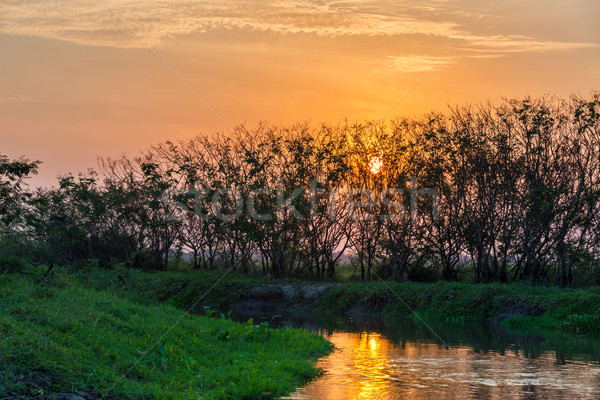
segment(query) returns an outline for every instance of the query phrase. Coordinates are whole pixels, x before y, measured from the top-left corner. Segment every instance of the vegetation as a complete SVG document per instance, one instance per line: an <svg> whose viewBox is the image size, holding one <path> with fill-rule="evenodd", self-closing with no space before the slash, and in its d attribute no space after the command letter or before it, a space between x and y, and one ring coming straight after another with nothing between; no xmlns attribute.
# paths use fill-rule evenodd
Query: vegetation
<svg viewBox="0 0 600 400"><path fill-rule="evenodd" d="M562 326L564 330L578 333L583 332L596 332L600 331L600 309L593 314L571 314L563 321Z"/></svg>
<svg viewBox="0 0 600 400"><path fill-rule="evenodd" d="M372 279L372 273L399 281L427 279L457 280L461 271L468 267L475 282L524 280L554 282L566 287L572 285L576 275L589 284L597 284L600 247L600 94L594 91L589 99L574 97L567 101L549 98L509 100L498 106L484 105L454 109L448 114L430 114L418 119L357 123L316 128L305 125L281 128L262 125L250 131L241 126L231 135L199 136L191 140L155 145L135 158L101 159L99 172L61 176L57 187L26 191L22 179L35 172L38 162L0 160L2 244L17 256L27 249L29 262L53 262L80 268L92 259L105 268L121 263L130 267L163 270L188 257L195 268L215 269L222 265L242 271L258 270L278 277L332 278L343 249L355 255L364 280Z"/></svg>
<svg viewBox="0 0 600 400"><path fill-rule="evenodd" d="M99 291L78 283L75 276L58 272L42 284L38 282L42 275L40 269L27 274L5 274L0 277L0 398L23 396L40 397L47 391L68 391L85 390L110 398L160 399L262 399L280 397L319 373L313 366L314 359L331 351L331 345L319 335L294 329L272 330L266 322L256 327L250 320L247 324L235 323L219 315L215 318L191 316L179 320L182 312L166 305L154 304L142 305L123 298L115 290ZM47 387L32 391L24 382L33 379L47 381Z"/></svg>
<svg viewBox="0 0 600 400"><path fill-rule="evenodd" d="M98 171L60 176L56 186L30 190L25 179L36 172L40 161L0 159L0 387L6 392L20 392L21 375L34 374L50 377L53 386L66 390L84 388L119 398L263 398L281 395L316 373L308 360L328 351L328 344L315 336L296 331L273 331L267 326L240 325L220 318L185 318L163 338L162 334L178 319L172 307L189 308L201 292L232 271L236 278L216 287L206 301L221 308L261 279L337 279L354 268L362 282L346 282L331 289L313 306L344 313L359 305L363 310L405 315L411 309L426 317L454 320L469 319L485 320L503 314L511 326L560 328L575 332L599 330L600 236L600 92L592 92L589 98L506 100L503 104L465 107L415 118L314 127L304 123L287 128L261 125L251 131L241 126L228 135L199 136L187 141L159 143L136 156L100 159ZM350 254L353 266L340 272L340 259ZM45 275L30 271L30 265L48 265ZM69 274L59 273L59 266L67 267Z"/></svg>
<svg viewBox="0 0 600 400"><path fill-rule="evenodd" d="M347 284L333 288L318 302L319 308L335 313L347 312L361 304L366 311L382 312L389 316L403 316L416 312L421 318L448 321L487 321L496 319L500 322L507 320L507 325L514 327L534 326L539 328L577 331L572 322L580 317L574 315L596 315L600 307L600 291L597 287L584 289L562 289L558 287L534 286L522 283L517 283L509 285L497 283L483 284L470 284L454 282L419 283L372 282L367 284ZM580 328L581 331L599 329L598 320L591 317L583 317L582 326L584 322L588 324L587 328Z"/></svg>
<svg viewBox="0 0 600 400"><path fill-rule="evenodd" d="M569 289L554 286L534 285L523 282L509 284L495 283L484 283L478 284L440 281L433 283L383 281L373 282L348 281L342 284L332 286L313 302L292 300L281 305L284 309L287 305L295 312L311 315L336 316L357 312L361 314L380 314L387 318L396 319L408 316L445 322L476 321L502 323L513 328L531 328L572 332L592 332L600 330L600 287ZM132 270L114 270L90 269L70 276L85 287L102 288L109 287L133 301L150 304L156 302L167 303L186 310L193 306L200 293L205 293L220 276L213 271L182 271L151 273ZM311 286L314 282L299 280L266 280L261 276L238 273L228 274L202 301L202 305L209 305L213 309L226 310L232 304L248 298L252 289L266 284L279 285ZM204 313L201 307L197 307L196 312Z"/></svg>

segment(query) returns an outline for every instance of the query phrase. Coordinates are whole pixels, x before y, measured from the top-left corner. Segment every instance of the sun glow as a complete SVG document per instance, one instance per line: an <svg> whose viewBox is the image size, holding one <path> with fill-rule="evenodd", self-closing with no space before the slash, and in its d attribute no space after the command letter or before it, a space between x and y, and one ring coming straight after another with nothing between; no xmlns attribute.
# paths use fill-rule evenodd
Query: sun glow
<svg viewBox="0 0 600 400"><path fill-rule="evenodd" d="M383 166L383 160L379 157L372 157L369 163L369 170L374 174L378 174L381 170Z"/></svg>

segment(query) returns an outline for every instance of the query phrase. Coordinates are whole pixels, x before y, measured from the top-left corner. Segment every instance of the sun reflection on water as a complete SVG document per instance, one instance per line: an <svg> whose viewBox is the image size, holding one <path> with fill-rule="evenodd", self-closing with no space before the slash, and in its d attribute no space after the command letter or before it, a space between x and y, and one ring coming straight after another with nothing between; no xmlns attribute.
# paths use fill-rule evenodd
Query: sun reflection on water
<svg viewBox="0 0 600 400"><path fill-rule="evenodd" d="M383 346L384 342L381 335L377 333L372 333L364 332L360 334L358 344L354 351L354 363L359 376L359 389L354 398L359 399L371 399L382 393L387 392L387 386L389 386L389 375L386 371L387 357L386 346Z"/></svg>
<svg viewBox="0 0 600 400"><path fill-rule="evenodd" d="M299 389L287 399L413 399L417 400L434 399L547 399L562 398L595 399L600 398L600 366L573 360L563 365L557 363L556 353L549 351L530 357L517 349L505 349L500 352L478 350L468 346L445 347L430 341L403 341L394 343L380 333L364 331L359 333L339 332L321 332L324 336L335 344L336 350L330 355L320 360L318 366L326 371L325 375L303 388Z"/></svg>

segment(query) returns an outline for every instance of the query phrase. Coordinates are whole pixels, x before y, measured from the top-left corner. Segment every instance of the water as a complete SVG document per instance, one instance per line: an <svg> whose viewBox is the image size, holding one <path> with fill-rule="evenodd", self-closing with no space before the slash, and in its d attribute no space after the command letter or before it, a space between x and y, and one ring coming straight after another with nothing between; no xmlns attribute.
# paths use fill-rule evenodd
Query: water
<svg viewBox="0 0 600 400"><path fill-rule="evenodd" d="M600 399L600 338L593 336L576 336L559 333L541 336L518 333L481 323L428 323L429 327L409 319L390 321L375 319L356 321L344 318L329 320L309 318L287 318L238 314L233 317L242 321L252 317L255 321L266 320L279 327L288 326L302 328L317 332L335 344L337 349L330 355L319 360L318 366L325 371L324 375L296 391L285 399L475 399Z"/></svg>

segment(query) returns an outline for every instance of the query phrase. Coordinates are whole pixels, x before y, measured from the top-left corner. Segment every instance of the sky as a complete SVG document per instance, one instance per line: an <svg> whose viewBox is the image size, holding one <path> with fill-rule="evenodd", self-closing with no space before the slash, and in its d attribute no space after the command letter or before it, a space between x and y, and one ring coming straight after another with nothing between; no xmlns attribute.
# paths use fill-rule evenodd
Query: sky
<svg viewBox="0 0 600 400"><path fill-rule="evenodd" d="M29 182L32 186L56 184L57 174L75 173L97 167L97 157L134 155L147 146L164 141L190 138L200 133L226 132L241 123L250 128L262 121L282 125L308 121L314 124L420 115L432 111L444 111L453 106L547 94L565 97L574 94L584 96L600 88L600 2L596 0L502 0L358 1L312 0L301 1L83 0L2 0L0 4L0 153L15 158L22 156L43 161L38 175Z"/></svg>

